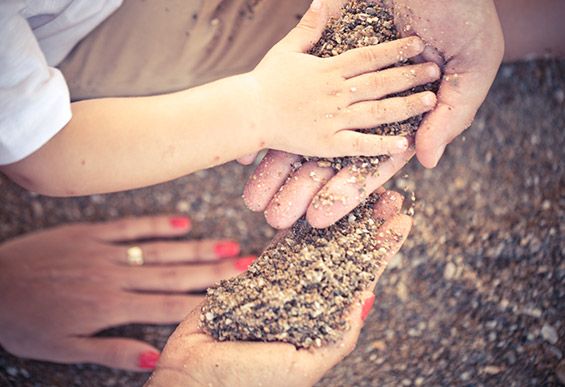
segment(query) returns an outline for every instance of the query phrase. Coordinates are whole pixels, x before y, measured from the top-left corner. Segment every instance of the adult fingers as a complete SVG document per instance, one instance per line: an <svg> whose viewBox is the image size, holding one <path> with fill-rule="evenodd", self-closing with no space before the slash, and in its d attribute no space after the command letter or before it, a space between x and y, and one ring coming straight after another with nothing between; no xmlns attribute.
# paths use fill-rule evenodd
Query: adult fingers
<svg viewBox="0 0 565 387"><path fill-rule="evenodd" d="M333 145L335 157L352 156L374 156L396 154L404 152L408 149L409 145L407 138L400 136L383 136L372 134L367 134L349 130L342 130L335 134L333 138Z"/></svg>
<svg viewBox="0 0 565 387"><path fill-rule="evenodd" d="M236 241L228 240L198 240L196 241L169 241L149 242L137 244L136 247L141 249L143 256L143 260L145 264L164 264L193 262L212 261L222 258L229 258L237 256L240 252L240 245ZM124 246L116 246L114 249L115 253L110 257L117 263L127 264L127 252L130 247Z"/></svg>
<svg viewBox="0 0 565 387"><path fill-rule="evenodd" d="M364 74L350 79L346 81L346 89L350 91L351 103L362 101L373 100L379 99L391 94L407 90L420 85L435 81L439 78L441 73L439 67L434 63L426 63L424 64L410 65L392 68L378 72Z"/></svg>
<svg viewBox="0 0 565 387"><path fill-rule="evenodd" d="M263 211L267 206L275 194L285 182L293 169L293 164L299 160L300 156L284 152L270 150L263 159L247 182L244 191L243 198L246 205L251 211Z"/></svg>
<svg viewBox="0 0 565 387"><path fill-rule="evenodd" d="M319 40L328 18L328 10L323 0L314 0L309 8L303 16L297 26L290 31L275 47L279 49L305 53Z"/></svg>
<svg viewBox="0 0 565 387"><path fill-rule="evenodd" d="M374 301L374 294L368 291L363 291L359 297L360 302L354 302L349 311L347 318L349 319L350 329L345 332L341 340L333 344L321 347L314 350L299 350L296 354L296 363L306 375L316 375L315 379L319 379L329 370L341 361L355 349L366 316L371 308Z"/></svg>
<svg viewBox="0 0 565 387"><path fill-rule="evenodd" d="M402 207L404 200L404 196L396 191L384 190L378 194L380 194L379 200L375 204L373 207L373 213L375 218L384 220L385 221L391 218L399 213Z"/></svg>
<svg viewBox="0 0 565 387"><path fill-rule="evenodd" d="M307 212L307 220L313 226L319 228L324 228L329 226L350 212L370 194L385 183L405 165L410 159L414 155L414 151L410 149L402 154L394 155L380 164L376 173L368 175L363 179L358 178L358 172L354 172L351 166L342 170L328 182L328 184L318 193L309 206Z"/></svg>
<svg viewBox="0 0 565 387"><path fill-rule="evenodd" d="M255 160L258 154L257 152L249 154L248 154L244 156L237 159L237 162L243 165L248 165L252 164Z"/></svg>
<svg viewBox="0 0 565 387"><path fill-rule="evenodd" d="M342 76L346 78L350 78L358 75L388 67L409 58L419 55L424 50L424 43L420 38L414 36L406 38L371 46L350 50L330 59L338 69L342 69Z"/></svg>
<svg viewBox="0 0 565 387"><path fill-rule="evenodd" d="M365 101L356 103L343 110L342 116L348 126L353 129L368 129L379 125L403 121L407 119L427 112L433 109L436 103L436 95L432 92L427 91L409 95L404 97L393 97L376 101Z"/></svg>
<svg viewBox="0 0 565 387"><path fill-rule="evenodd" d="M443 78L437 95L438 101L437 105L424 119L416 135L416 149L418 159L422 165L428 168L432 168L436 166L444 152L446 146L457 136L470 126L480 106L486 97L491 82L485 74L459 73L451 74L446 72Z"/></svg>
<svg viewBox="0 0 565 387"><path fill-rule="evenodd" d="M125 292L119 295L116 300L117 310L105 319L106 326L115 326L135 323L142 324L174 324L178 323L184 319L188 313L204 300L204 296L196 295L154 294L133 293Z"/></svg>
<svg viewBox="0 0 565 387"><path fill-rule="evenodd" d="M159 351L154 347L147 343L133 339L119 338L85 338L79 337L68 339L65 343L67 347L66 351L56 361L66 363L90 363L102 365L109 367L141 372L150 372L155 366L159 358Z"/></svg>
<svg viewBox="0 0 565 387"><path fill-rule="evenodd" d="M179 292L203 290L221 280L230 278L235 276L246 270L255 257L249 256L213 264L206 264L183 266L159 267L161 266L147 267L132 267L124 268L119 280L122 288L127 290L150 291L166 291Z"/></svg>
<svg viewBox="0 0 565 387"><path fill-rule="evenodd" d="M382 255L379 256L380 263L376 272L375 273L375 279L368 289L372 292L391 258L398 252L405 241L411 229L412 223L412 219L410 216L403 214L398 214L387 220L379 230L376 237L377 249Z"/></svg>
<svg viewBox="0 0 565 387"><path fill-rule="evenodd" d="M311 200L315 195L327 182L334 174L333 169L328 167L319 167L316 162L308 162L303 165L296 171L291 176L275 195L268 205L264 213L267 221L272 227L279 229L284 229L289 227L305 213Z"/></svg>
<svg viewBox="0 0 565 387"><path fill-rule="evenodd" d="M123 218L115 221L93 224L88 226L90 234L94 237L106 241L112 242L132 240L155 237L172 237L184 235L191 229L191 222L189 218L185 216L145 216L139 217Z"/></svg>

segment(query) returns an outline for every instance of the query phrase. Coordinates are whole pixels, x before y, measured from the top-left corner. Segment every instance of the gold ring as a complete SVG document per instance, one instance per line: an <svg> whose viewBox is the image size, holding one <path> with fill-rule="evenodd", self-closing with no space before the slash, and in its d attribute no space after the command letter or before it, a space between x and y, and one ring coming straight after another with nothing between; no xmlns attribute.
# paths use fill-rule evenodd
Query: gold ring
<svg viewBox="0 0 565 387"><path fill-rule="evenodd" d="M127 249L127 260L129 265L132 266L140 266L144 264L144 260L143 253L142 249L138 246L133 246Z"/></svg>

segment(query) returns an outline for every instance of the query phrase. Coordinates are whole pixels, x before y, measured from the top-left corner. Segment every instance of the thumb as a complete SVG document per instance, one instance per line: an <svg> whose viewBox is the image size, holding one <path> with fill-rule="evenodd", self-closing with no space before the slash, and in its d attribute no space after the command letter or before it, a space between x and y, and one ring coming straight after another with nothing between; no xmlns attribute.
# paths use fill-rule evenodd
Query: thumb
<svg viewBox="0 0 565 387"><path fill-rule="evenodd" d="M151 372L155 367L160 355L159 350L152 346L144 342L136 340L123 338L76 338L70 340L68 344L69 348L69 355L65 362L66 363L76 362L97 364L109 367L141 372Z"/></svg>
<svg viewBox="0 0 565 387"><path fill-rule="evenodd" d="M301 52L307 52L320 38L325 27L328 17L328 10L324 0L313 0L309 8L301 19L297 26L290 31L279 43L279 47L292 51Z"/></svg>

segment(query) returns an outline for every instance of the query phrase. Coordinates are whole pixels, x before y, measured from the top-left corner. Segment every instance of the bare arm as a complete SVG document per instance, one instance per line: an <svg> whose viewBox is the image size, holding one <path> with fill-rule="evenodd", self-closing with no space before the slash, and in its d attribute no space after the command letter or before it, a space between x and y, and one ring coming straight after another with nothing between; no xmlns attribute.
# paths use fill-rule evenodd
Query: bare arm
<svg viewBox="0 0 565 387"><path fill-rule="evenodd" d="M133 98L112 98L88 100L72 104L73 118L58 134L39 150L23 160L3 167L3 172L26 189L54 196L65 196L117 191L154 184L176 178L200 169L220 164L261 148L259 135L242 106L250 106L244 102L248 98L244 76L236 76L185 91L157 96Z"/></svg>

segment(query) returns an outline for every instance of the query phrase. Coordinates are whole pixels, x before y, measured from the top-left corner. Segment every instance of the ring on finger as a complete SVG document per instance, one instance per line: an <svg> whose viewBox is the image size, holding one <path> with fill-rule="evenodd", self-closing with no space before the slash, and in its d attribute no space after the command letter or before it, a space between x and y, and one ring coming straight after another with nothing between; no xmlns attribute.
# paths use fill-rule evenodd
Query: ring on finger
<svg viewBox="0 0 565 387"><path fill-rule="evenodd" d="M140 266L144 264L144 260L143 251L139 246L132 246L127 249L127 261L130 266Z"/></svg>

